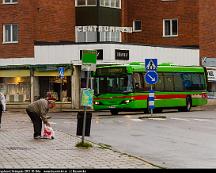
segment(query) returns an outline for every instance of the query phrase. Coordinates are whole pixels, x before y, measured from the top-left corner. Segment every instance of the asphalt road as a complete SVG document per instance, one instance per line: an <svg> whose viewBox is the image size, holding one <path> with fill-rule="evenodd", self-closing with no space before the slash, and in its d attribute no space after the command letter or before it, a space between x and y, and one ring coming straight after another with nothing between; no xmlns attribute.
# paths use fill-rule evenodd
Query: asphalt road
<svg viewBox="0 0 216 173"><path fill-rule="evenodd" d="M111 116L109 112L104 112L94 113L91 123L91 132L90 137L85 137L86 140L90 140L94 142L104 144L111 147L116 150L140 157L151 163L167 168L216 168L216 114L214 109L195 109L191 111L193 112L181 113L174 110L164 112L160 114L155 114L152 116L164 116L167 118L149 118L139 119L146 114L138 113L122 113L117 116ZM60 113L58 114L53 114L51 121L55 129L59 129L71 134L76 135L77 122L76 113Z"/></svg>

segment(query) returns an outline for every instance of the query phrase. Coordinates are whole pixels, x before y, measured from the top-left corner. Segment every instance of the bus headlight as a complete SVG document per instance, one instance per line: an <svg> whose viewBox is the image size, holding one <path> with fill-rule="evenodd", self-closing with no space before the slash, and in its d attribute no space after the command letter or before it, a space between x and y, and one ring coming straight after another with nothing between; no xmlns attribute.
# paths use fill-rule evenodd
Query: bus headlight
<svg viewBox="0 0 216 173"><path fill-rule="evenodd" d="M121 104L127 104L133 101L134 100L125 100L121 102L123 103Z"/></svg>
<svg viewBox="0 0 216 173"><path fill-rule="evenodd" d="M101 103L96 101L94 103L95 105L99 105Z"/></svg>

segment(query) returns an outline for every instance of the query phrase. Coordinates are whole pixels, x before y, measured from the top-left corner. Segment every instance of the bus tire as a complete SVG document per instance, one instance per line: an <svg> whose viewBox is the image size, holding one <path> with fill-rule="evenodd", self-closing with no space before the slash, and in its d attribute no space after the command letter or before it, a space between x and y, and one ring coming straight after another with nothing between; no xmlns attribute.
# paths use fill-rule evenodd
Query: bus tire
<svg viewBox="0 0 216 173"><path fill-rule="evenodd" d="M150 110L147 108L145 108L144 111L145 114L150 114Z"/></svg>
<svg viewBox="0 0 216 173"><path fill-rule="evenodd" d="M156 108L152 111L155 113L162 113L163 109L161 108Z"/></svg>
<svg viewBox="0 0 216 173"><path fill-rule="evenodd" d="M186 106L178 109L179 111L184 112L190 112L192 106L192 102L191 97L187 96L186 99Z"/></svg>
<svg viewBox="0 0 216 173"><path fill-rule="evenodd" d="M110 110L111 114L114 115L118 115L118 113L119 111L115 109L114 110Z"/></svg>

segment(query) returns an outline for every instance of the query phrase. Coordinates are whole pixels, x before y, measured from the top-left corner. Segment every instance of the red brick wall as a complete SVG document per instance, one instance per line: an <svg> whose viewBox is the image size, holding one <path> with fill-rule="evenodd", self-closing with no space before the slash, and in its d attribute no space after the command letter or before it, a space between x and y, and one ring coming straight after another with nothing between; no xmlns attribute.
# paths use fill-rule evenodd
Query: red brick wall
<svg viewBox="0 0 216 173"><path fill-rule="evenodd" d="M199 25L198 20L198 9L199 5L197 0L185 0L167 1L167 2L159 0L124 0L123 5L129 6L127 11L123 10L123 15L127 12L127 22L123 23L128 26L132 26L135 19L142 20L142 32L139 32L131 34L127 34L126 38L126 42L138 43L160 45L174 45L178 46L189 45L199 45L199 34L198 29ZM178 18L179 28L178 32L179 36L178 37L164 38L163 35L163 19L171 19L173 18Z"/></svg>
<svg viewBox="0 0 216 173"><path fill-rule="evenodd" d="M38 0L38 5L36 13L36 26L35 24L36 33L35 40L52 41L66 40L67 41L75 41L75 4L74 0Z"/></svg>
<svg viewBox="0 0 216 173"><path fill-rule="evenodd" d="M0 3L0 40L0 58L34 57L34 41L57 41L61 40L74 41L75 13L74 0L65 0L61 1L57 0L19 0L19 3L15 5L5 5ZM18 24L19 28L19 39L18 44L2 44L3 38L2 39L3 33L2 29L3 24L7 24L8 23L14 23Z"/></svg>
<svg viewBox="0 0 216 173"><path fill-rule="evenodd" d="M199 17L200 23L200 56L203 57L212 57L216 58L216 17L215 13L216 5L216 1L214 0L200 0L200 5L199 3L200 9Z"/></svg>
<svg viewBox="0 0 216 173"><path fill-rule="evenodd" d="M30 4L30 0L26 0L24 1L20 1L19 4L13 5L5 5L1 3L0 4L0 41L0 58L4 58L25 57L32 57L33 55L33 39L32 39L34 34L33 29L33 17L32 12L34 8L34 4ZM19 43L17 44L2 44L3 40L3 24L7 24L10 23L14 23L19 25Z"/></svg>

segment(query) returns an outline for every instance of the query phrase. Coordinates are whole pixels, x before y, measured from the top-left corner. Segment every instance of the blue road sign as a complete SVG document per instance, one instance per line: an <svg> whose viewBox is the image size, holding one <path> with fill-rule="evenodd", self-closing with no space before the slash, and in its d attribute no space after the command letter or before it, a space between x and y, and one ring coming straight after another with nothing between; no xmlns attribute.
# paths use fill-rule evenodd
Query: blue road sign
<svg viewBox="0 0 216 173"><path fill-rule="evenodd" d="M64 78L64 67L60 67L58 68L59 76L60 78Z"/></svg>
<svg viewBox="0 0 216 173"><path fill-rule="evenodd" d="M154 71L147 71L147 73L145 75L145 79L146 83L150 84L154 84L158 82L158 74Z"/></svg>
<svg viewBox="0 0 216 173"><path fill-rule="evenodd" d="M158 62L157 64L157 59L145 59L145 67L146 71L152 70L155 71L157 70Z"/></svg>

